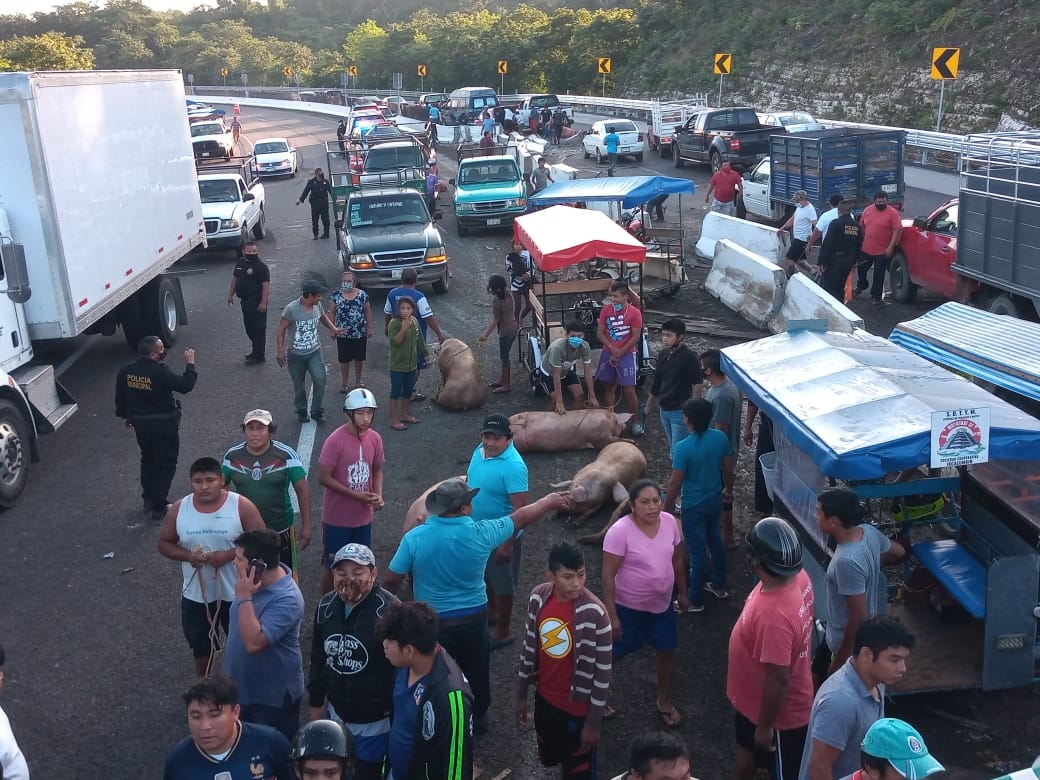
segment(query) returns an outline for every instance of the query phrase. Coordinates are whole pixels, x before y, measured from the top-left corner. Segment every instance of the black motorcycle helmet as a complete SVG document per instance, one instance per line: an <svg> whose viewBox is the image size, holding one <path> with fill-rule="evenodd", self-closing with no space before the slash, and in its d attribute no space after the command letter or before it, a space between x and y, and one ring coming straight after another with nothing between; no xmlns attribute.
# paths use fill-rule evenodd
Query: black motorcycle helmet
<svg viewBox="0 0 1040 780"><path fill-rule="evenodd" d="M352 773L355 754L354 738L351 733L334 721L322 719L310 722L304 725L293 738L291 759L296 762L311 758L341 759L344 764L344 776L348 777Z"/></svg>
<svg viewBox="0 0 1040 780"><path fill-rule="evenodd" d="M745 538L745 546L752 559L753 566L761 566L766 572L778 577L792 576L801 570L802 547L795 529L787 522L777 517L767 517L758 521Z"/></svg>

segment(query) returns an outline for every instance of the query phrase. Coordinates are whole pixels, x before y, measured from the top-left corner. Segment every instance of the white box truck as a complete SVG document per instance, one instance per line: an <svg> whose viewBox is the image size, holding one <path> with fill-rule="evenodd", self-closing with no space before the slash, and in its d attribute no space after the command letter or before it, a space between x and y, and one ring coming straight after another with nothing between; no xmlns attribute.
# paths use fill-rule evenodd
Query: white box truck
<svg viewBox="0 0 1040 780"><path fill-rule="evenodd" d="M187 319L179 279L166 270L198 245L205 246L205 233L180 71L0 72L0 395L0 507L12 506L26 486L29 461L37 459L36 437L57 430L76 410L76 403L56 379L53 367L34 362L34 343L96 333L111 335L119 328L133 347L147 334L159 335L171 345Z"/></svg>

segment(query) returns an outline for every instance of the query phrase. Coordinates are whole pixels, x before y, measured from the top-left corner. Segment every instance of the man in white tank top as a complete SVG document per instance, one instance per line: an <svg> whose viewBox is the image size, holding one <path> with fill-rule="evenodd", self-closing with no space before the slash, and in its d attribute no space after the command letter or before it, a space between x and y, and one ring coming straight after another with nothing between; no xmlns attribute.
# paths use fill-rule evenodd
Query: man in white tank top
<svg viewBox="0 0 1040 780"><path fill-rule="evenodd" d="M235 556L234 539L245 531L259 530L265 527L257 507L246 498L225 489L220 462L213 458L205 457L197 460L190 467L192 494L174 503L167 512L160 529L157 547L162 556L182 563L181 623L184 634L193 652L197 677L205 677L210 671L213 652L218 649L218 624L227 634L230 604L233 600L237 575L232 563Z"/></svg>

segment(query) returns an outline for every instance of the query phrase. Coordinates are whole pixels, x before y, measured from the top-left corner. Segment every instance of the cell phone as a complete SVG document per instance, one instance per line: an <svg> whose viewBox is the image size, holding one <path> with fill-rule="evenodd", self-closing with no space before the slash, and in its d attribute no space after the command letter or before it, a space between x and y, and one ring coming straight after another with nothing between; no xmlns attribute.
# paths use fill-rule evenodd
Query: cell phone
<svg viewBox="0 0 1040 780"><path fill-rule="evenodd" d="M252 578L253 584L258 585L268 565L261 559L254 558L250 560L248 572Z"/></svg>

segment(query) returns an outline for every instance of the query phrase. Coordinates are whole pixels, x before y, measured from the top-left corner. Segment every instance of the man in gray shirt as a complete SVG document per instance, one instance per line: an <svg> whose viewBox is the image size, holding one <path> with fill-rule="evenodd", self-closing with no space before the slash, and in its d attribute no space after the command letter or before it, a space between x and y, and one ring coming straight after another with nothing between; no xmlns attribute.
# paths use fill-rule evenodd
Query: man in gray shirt
<svg viewBox="0 0 1040 780"><path fill-rule="evenodd" d="M726 434L730 443L731 454L735 463L738 456L741 438L741 414L742 400L738 387L721 371L721 355L718 349L709 349L700 354L703 373L709 387L705 397L712 405L713 413L710 425ZM722 520L722 540L727 549L736 549L738 545L734 535L732 512L732 497L724 497Z"/></svg>
<svg viewBox="0 0 1040 780"><path fill-rule="evenodd" d="M313 391L309 416L318 424L324 421L323 398L327 376L317 324L324 324L336 338L340 331L324 312L320 304L323 290L322 285L312 280L307 280L302 283L302 296L291 302L283 309L277 332L277 361L279 366L288 368L294 391L294 404L299 422L304 423L309 421L307 405L306 378L310 374ZM288 348L285 341L288 333L289 339Z"/></svg>
<svg viewBox="0 0 1040 780"><path fill-rule="evenodd" d="M848 777L859 769L861 744L867 731L873 723L884 716L884 700L887 686L894 684L905 674L907 658L916 639L895 617L874 616L862 623L855 634L853 656L825 682L816 695L811 712L805 748L799 773L799 780L837 780Z"/></svg>

